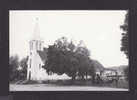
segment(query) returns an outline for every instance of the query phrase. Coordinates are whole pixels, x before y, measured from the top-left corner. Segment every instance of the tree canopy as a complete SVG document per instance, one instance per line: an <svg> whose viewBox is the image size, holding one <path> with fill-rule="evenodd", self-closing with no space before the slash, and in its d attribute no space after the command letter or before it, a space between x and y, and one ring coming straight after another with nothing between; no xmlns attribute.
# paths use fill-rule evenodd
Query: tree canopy
<svg viewBox="0 0 137 100"><path fill-rule="evenodd" d="M11 56L9 59L9 69L10 81L12 82L20 80L22 80L26 79L27 73L27 63L28 57L26 57L20 60L22 61L19 61L19 58L16 54L15 56Z"/></svg>
<svg viewBox="0 0 137 100"><path fill-rule="evenodd" d="M129 52L128 48L129 48L128 35L129 34L128 29L128 21L129 13L127 11L127 15L126 13L124 24L119 27L125 32L122 33L121 46L121 51L123 51L126 55L127 58L129 58L128 55L129 57Z"/></svg>
<svg viewBox="0 0 137 100"><path fill-rule="evenodd" d="M19 69L20 75L21 80L22 79L26 79L27 75L27 68L28 64L27 66L28 56L24 58L22 58L22 60L20 62L20 71Z"/></svg>
<svg viewBox="0 0 137 100"><path fill-rule="evenodd" d="M128 60L129 56L129 47L128 34L129 34L128 29L128 21L129 13L127 12L126 16L125 14L125 19L124 24L119 27L125 32L122 33L121 46L121 52L122 50L125 54ZM127 78L125 79L128 79L129 75L128 71L129 73L129 67L126 67L124 71L125 75Z"/></svg>
<svg viewBox="0 0 137 100"><path fill-rule="evenodd" d="M9 69L10 81L12 81L17 80L18 76L19 73L18 73L17 69L19 65L19 59L17 55L15 56L11 56L9 59Z"/></svg>
<svg viewBox="0 0 137 100"><path fill-rule="evenodd" d="M81 42L79 45L75 45L72 40L69 42L66 37L62 37L57 40L56 40L54 44L49 46L47 56L48 60L47 61L43 67L45 68L48 73L56 73L60 75L64 74L64 73L71 77L73 78L71 79L75 79L77 75L78 76L79 76L83 78L84 78L84 75L88 75L88 72L89 73L90 73L89 75L92 75L91 73L93 73L94 71L92 70L94 70L92 66L91 65L91 59L89 58L90 54L89 50L84 46L83 46Z"/></svg>

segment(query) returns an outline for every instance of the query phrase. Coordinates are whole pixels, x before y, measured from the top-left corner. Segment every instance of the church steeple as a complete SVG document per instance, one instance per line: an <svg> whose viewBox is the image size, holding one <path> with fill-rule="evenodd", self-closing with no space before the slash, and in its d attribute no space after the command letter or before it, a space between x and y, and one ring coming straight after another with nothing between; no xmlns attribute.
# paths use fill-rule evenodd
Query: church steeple
<svg viewBox="0 0 137 100"><path fill-rule="evenodd" d="M43 50L43 42L40 36L40 30L38 22L39 20L40 19L36 18L36 22L33 30L33 34L32 38L30 42L30 49L31 53L33 51L39 51Z"/></svg>
<svg viewBox="0 0 137 100"><path fill-rule="evenodd" d="M36 18L36 23L34 27L33 36L33 40L40 40L40 31L38 20L39 22L39 20L40 19Z"/></svg>

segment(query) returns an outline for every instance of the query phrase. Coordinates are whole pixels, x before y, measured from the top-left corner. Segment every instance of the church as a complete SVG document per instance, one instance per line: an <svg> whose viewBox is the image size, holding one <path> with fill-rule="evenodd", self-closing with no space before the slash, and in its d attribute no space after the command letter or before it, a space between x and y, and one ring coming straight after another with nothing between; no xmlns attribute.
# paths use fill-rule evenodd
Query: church
<svg viewBox="0 0 137 100"><path fill-rule="evenodd" d="M48 79L46 80L53 79L66 79L66 78L68 79L69 78L66 74L60 75L55 74L51 75L49 75L47 74L45 69L41 67L45 64L45 63L47 60L47 48L44 47L44 42L40 36L40 30L38 22L38 18L36 21L37 21L34 28L33 35L32 39L29 42L29 54L28 54L29 56L27 66L28 64L27 73L27 80L44 80Z"/></svg>

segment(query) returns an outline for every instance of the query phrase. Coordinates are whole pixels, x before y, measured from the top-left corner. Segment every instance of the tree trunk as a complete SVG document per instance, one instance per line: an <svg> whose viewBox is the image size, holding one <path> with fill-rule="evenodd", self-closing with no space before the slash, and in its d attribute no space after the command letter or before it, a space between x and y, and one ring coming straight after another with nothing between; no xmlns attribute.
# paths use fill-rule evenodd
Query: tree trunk
<svg viewBox="0 0 137 100"><path fill-rule="evenodd" d="M84 80L84 75L82 75L82 80Z"/></svg>
<svg viewBox="0 0 137 100"><path fill-rule="evenodd" d="M76 78L76 75L73 75L72 78L73 82Z"/></svg>
<svg viewBox="0 0 137 100"><path fill-rule="evenodd" d="M92 82L94 85L95 81L95 75L92 75Z"/></svg>
<svg viewBox="0 0 137 100"><path fill-rule="evenodd" d="M88 75L86 71L86 80Z"/></svg>

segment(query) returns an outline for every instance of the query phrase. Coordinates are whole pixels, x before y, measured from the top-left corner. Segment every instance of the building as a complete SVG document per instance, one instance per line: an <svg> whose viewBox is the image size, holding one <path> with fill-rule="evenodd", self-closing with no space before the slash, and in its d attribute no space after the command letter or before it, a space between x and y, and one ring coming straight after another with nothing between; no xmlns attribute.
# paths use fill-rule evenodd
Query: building
<svg viewBox="0 0 137 100"><path fill-rule="evenodd" d="M38 19L34 28L33 37L29 42L29 48L30 48L29 52L30 50L29 55L28 63L27 78L29 80L41 80L43 78L41 74L42 70L43 72L44 70L42 67L44 64L47 58L47 50L48 49L44 48L44 42L41 38L40 35L40 31L38 23Z"/></svg>

